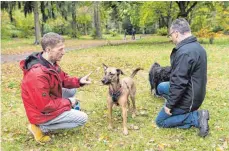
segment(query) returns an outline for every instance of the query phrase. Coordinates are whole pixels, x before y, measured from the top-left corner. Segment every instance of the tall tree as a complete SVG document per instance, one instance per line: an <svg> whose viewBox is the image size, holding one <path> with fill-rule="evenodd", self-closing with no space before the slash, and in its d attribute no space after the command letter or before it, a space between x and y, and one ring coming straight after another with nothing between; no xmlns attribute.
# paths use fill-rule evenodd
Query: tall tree
<svg viewBox="0 0 229 151"><path fill-rule="evenodd" d="M71 4L72 8L72 36L73 38L77 38L77 29L76 14L76 2L74 1L72 1L72 6Z"/></svg>
<svg viewBox="0 0 229 151"><path fill-rule="evenodd" d="M41 32L40 31L39 13L39 1L25 1L24 4L24 13L26 17L28 15L26 14L33 13L34 13L34 22L35 36L35 40L34 44L37 45L40 43Z"/></svg>
<svg viewBox="0 0 229 151"><path fill-rule="evenodd" d="M39 8L39 2L37 1L33 1L33 6L34 18L35 32L35 40L34 44L38 45L39 43L40 45L40 40L41 34L40 30L39 15L39 11L38 6Z"/></svg>
<svg viewBox="0 0 229 151"><path fill-rule="evenodd" d="M51 18L55 18L57 13L56 8L56 2L54 1L40 1L40 7L42 18L41 27L41 31L42 37L45 33L44 25L46 24L47 20Z"/></svg>
<svg viewBox="0 0 229 151"><path fill-rule="evenodd" d="M77 24L76 15L77 3L79 3L75 1L69 2L71 1L60 1L56 2L57 4L57 6L60 11L61 15L65 20L69 20L68 17L70 14L71 16L72 21L71 24L72 25L71 28L72 26L71 35L74 38L78 37L77 36Z"/></svg>
<svg viewBox="0 0 229 151"><path fill-rule="evenodd" d="M176 2L178 6L180 11L177 17L177 18L182 17L187 19L188 20L189 20L188 16L189 14L197 4L197 2L183 1L176 1Z"/></svg>
<svg viewBox="0 0 229 151"><path fill-rule="evenodd" d="M6 10L8 12L10 19L11 24L13 22L14 22L13 14L13 10L17 8L16 7L17 5L20 10L21 6L21 2L11 1L12 2L8 1L1 1L1 8L2 10Z"/></svg>
<svg viewBox="0 0 229 151"><path fill-rule="evenodd" d="M99 4L100 2L99 1L95 1L93 4L94 10L94 20L95 34L95 38L97 39L101 39L102 38L101 27L100 17Z"/></svg>

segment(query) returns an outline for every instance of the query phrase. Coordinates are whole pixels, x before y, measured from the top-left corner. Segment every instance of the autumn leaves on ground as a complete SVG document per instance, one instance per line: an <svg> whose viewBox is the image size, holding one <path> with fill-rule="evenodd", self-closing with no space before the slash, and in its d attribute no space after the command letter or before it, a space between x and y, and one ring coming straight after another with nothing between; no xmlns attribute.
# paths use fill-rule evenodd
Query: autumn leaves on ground
<svg viewBox="0 0 229 151"><path fill-rule="evenodd" d="M89 122L83 127L67 130L61 130L55 133L49 134L52 138L52 142L42 146L36 143L31 135L26 128L28 123L20 95L20 82L22 78L22 72L19 68L19 62L2 64L2 78L1 91L2 89L1 103L2 135L1 146L2 150L47 150L60 151L65 150L78 151L84 151L88 150L97 151L101 151L105 150L116 151L131 150L135 151L150 150L164 151L204 150L208 151L217 150L221 151L229 149L229 114L228 109L229 104L228 100L229 88L229 51L228 37L216 39L214 44L203 44L207 51L208 59L208 75L207 92L205 100L201 108L210 110L210 134L205 138L200 138L197 134L198 130L195 127L188 130L174 129L162 129L157 127L154 121L164 102L164 100L151 96L149 89L148 74L149 69L152 63L156 61L164 66L169 64L169 57L173 44L168 41L165 37L153 36L134 41L136 42L112 46L104 46L67 52L60 63L63 70L73 76L82 76L100 67L100 69L91 75L93 82L91 85L78 89L77 96L81 101L81 108L89 115ZM137 111L137 117L133 119L129 113L128 120L129 135L125 137L122 133L122 120L120 108L114 108L113 112L114 130L108 130L106 100L108 88L100 83L103 76L103 72L102 63L120 68L128 75L137 67L145 68L134 77L137 89L136 101ZM19 43L15 48L10 44L6 46L8 50L17 50L18 46L22 50L29 48L28 44L23 45ZM73 45L78 41L72 41L66 45ZM8 41L3 41L3 46Z"/></svg>

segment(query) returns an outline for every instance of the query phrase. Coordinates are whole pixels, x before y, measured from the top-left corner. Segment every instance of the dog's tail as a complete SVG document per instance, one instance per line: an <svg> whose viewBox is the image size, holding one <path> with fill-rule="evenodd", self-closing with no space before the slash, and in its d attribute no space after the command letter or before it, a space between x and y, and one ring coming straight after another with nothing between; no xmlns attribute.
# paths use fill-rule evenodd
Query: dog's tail
<svg viewBox="0 0 229 151"><path fill-rule="evenodd" d="M143 68L138 68L134 70L130 77L133 78L139 70L143 70Z"/></svg>

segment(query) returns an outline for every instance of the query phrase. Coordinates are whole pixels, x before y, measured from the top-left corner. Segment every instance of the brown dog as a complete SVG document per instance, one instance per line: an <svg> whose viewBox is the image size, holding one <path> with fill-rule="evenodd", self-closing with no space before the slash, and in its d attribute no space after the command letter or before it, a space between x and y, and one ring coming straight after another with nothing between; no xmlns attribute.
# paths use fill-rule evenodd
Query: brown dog
<svg viewBox="0 0 229 151"><path fill-rule="evenodd" d="M120 81L119 75L121 74L123 75L124 74L121 70L114 67L109 67L104 64L103 63L105 75L103 79L102 78L102 83L105 85L109 85L109 93L107 101L108 109L109 124L108 129L112 129L112 108L114 104L119 105L122 107L123 127L123 131L124 135L127 135L128 134L127 123L127 106L129 110L129 108L130 104L128 99L129 95L132 101L133 105L132 119L133 118L137 115L135 115L136 110L135 101L136 88L134 83L133 78L139 70L144 70L140 68L135 69L131 75L130 77L126 77L121 80Z"/></svg>

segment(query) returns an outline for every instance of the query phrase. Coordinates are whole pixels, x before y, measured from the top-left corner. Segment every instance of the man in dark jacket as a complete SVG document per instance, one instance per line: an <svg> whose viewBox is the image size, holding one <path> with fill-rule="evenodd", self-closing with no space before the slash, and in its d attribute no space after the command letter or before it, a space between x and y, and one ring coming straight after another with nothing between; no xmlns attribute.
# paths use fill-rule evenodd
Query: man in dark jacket
<svg viewBox="0 0 229 151"><path fill-rule="evenodd" d="M20 66L23 71L24 75L21 85L21 93L26 113L30 123L28 126L29 129L34 136L35 140L40 143L44 143L50 141L50 137L43 133L59 129L71 128L83 125L86 123L88 117L87 114L78 110L72 109L76 104L77 102L74 97L76 89L86 84L90 84L89 75L79 78L75 77L71 77L62 70L57 63L58 60L59 62L65 53L64 46L64 39L59 35L55 33L47 33L42 37L41 43L43 51L39 53L34 53L29 56L24 60L20 61Z"/></svg>
<svg viewBox="0 0 229 151"><path fill-rule="evenodd" d="M199 135L204 137L208 135L209 129L208 123L209 117L209 112L206 110L198 110L202 103L205 97L206 92L207 74L207 57L205 49L198 43L196 38L192 36L190 27L187 21L181 18L182 19L177 19L172 23L170 28L169 35L173 42L176 46L172 51L170 58L171 64L171 73L169 82L163 82L158 85L157 89L160 95L162 95L166 100L165 106L161 110L156 119L156 122L159 127L168 128L172 127L185 128L189 128L193 126L199 128Z"/></svg>

